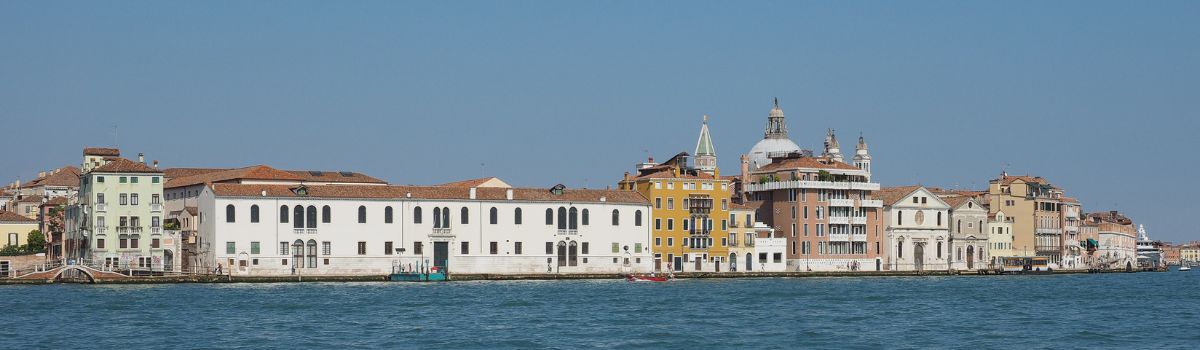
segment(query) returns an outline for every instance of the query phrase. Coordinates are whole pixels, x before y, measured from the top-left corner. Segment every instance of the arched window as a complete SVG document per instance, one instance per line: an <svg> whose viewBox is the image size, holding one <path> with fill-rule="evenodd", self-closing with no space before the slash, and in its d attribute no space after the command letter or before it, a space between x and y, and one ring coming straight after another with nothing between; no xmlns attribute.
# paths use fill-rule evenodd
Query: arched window
<svg viewBox="0 0 1200 350"><path fill-rule="evenodd" d="M469 223L468 216L469 212L467 207L462 207L460 210L460 223L464 225L468 224Z"/></svg>
<svg viewBox="0 0 1200 350"><path fill-rule="evenodd" d="M413 215L413 223L416 224L421 224L422 222L422 208L418 206L414 208Z"/></svg>
<svg viewBox="0 0 1200 350"><path fill-rule="evenodd" d="M322 207L322 215L321 222L324 223L331 223L331 210L330 206L326 205Z"/></svg>
<svg viewBox="0 0 1200 350"><path fill-rule="evenodd" d="M442 227L445 228L450 228L450 221L449 208L447 207L442 207L442 211L443 215L442 220Z"/></svg>
<svg viewBox="0 0 1200 350"><path fill-rule="evenodd" d="M942 258L942 251L943 243L940 241L938 241L937 244L937 258Z"/></svg>
<svg viewBox="0 0 1200 350"><path fill-rule="evenodd" d="M441 220L442 213L441 208L437 207L435 207L433 212L433 216L434 228L440 228L442 227Z"/></svg>
<svg viewBox="0 0 1200 350"><path fill-rule="evenodd" d="M307 228L316 228L318 220L317 214L317 210L315 206L308 206L306 211L307 219L306 217L307 223Z"/></svg>
<svg viewBox="0 0 1200 350"><path fill-rule="evenodd" d="M612 225L615 226L619 225L619 211L615 208L612 212L612 217L611 222L612 220Z"/></svg>
<svg viewBox="0 0 1200 350"><path fill-rule="evenodd" d="M385 209L385 213L384 222L389 224L394 222L393 221L393 208L390 206L386 206Z"/></svg>
<svg viewBox="0 0 1200 350"><path fill-rule="evenodd" d="M574 207L569 208L569 225L568 229L572 229L573 230L578 228L578 210Z"/></svg>
<svg viewBox="0 0 1200 350"><path fill-rule="evenodd" d="M230 204L226 206L225 214L226 216L226 221L227 223L231 223L235 222L235 209L234 205Z"/></svg>
<svg viewBox="0 0 1200 350"><path fill-rule="evenodd" d="M904 243L903 239L897 241L897 258L902 260L903 256L903 243Z"/></svg>
<svg viewBox="0 0 1200 350"><path fill-rule="evenodd" d="M520 207L514 209L514 224L518 225L522 224L522 211Z"/></svg>
<svg viewBox="0 0 1200 350"><path fill-rule="evenodd" d="M366 207L364 206L359 206L358 211L358 223L366 223L366 218L367 214Z"/></svg>
<svg viewBox="0 0 1200 350"><path fill-rule="evenodd" d="M640 210L636 210L638 211L635 211L635 219L634 217L635 222L635 226L642 226L642 213Z"/></svg>
<svg viewBox="0 0 1200 350"><path fill-rule="evenodd" d="M279 223L288 223L289 213L289 211L288 206L284 205L280 207Z"/></svg>
<svg viewBox="0 0 1200 350"><path fill-rule="evenodd" d="M257 205L253 205L251 206L250 217L250 222L253 223L258 223L260 220L260 213L259 206Z"/></svg>
<svg viewBox="0 0 1200 350"><path fill-rule="evenodd" d="M547 208L545 212L545 219L546 225L553 225L553 217L554 219L553 209Z"/></svg>
<svg viewBox="0 0 1200 350"><path fill-rule="evenodd" d="M587 209L583 209L582 212L582 219L581 223L585 226L589 225L589 210Z"/></svg>
<svg viewBox="0 0 1200 350"><path fill-rule="evenodd" d="M293 228L304 228L305 221L304 220L304 207L300 205L296 205L293 210Z"/></svg>
<svg viewBox="0 0 1200 350"><path fill-rule="evenodd" d="M897 225L903 225L903 211L897 211Z"/></svg>
<svg viewBox="0 0 1200 350"><path fill-rule="evenodd" d="M317 242L311 238L307 243L307 254L308 262L307 266L310 268L317 268Z"/></svg>
<svg viewBox="0 0 1200 350"><path fill-rule="evenodd" d="M962 221L963 220L958 220L956 226L957 224L956 232L961 233Z"/></svg>
<svg viewBox="0 0 1200 350"><path fill-rule="evenodd" d="M567 212L565 207L559 207L557 213L558 213L557 218L558 223L557 226L558 229L563 230L567 229Z"/></svg>
<svg viewBox="0 0 1200 350"><path fill-rule="evenodd" d="M498 222L498 212L497 208L493 207L489 209L489 223L493 225L497 224Z"/></svg>
<svg viewBox="0 0 1200 350"><path fill-rule="evenodd" d="M937 226L943 225L942 224L942 213L940 212L939 211L936 215L936 220Z"/></svg>

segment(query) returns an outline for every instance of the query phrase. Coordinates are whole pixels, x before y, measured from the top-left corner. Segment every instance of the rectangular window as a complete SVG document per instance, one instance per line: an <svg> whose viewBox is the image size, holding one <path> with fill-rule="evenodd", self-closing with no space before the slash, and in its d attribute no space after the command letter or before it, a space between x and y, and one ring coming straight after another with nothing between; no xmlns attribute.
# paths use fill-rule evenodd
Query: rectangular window
<svg viewBox="0 0 1200 350"><path fill-rule="evenodd" d="M100 204L104 204L105 202L105 198L104 193L98 193L97 196L97 203Z"/></svg>
<svg viewBox="0 0 1200 350"><path fill-rule="evenodd" d="M657 218L655 220L654 229L657 230L661 230L661 219Z"/></svg>
<svg viewBox="0 0 1200 350"><path fill-rule="evenodd" d="M127 183L127 177L122 177L124 176L120 177L119 178L119 183Z"/></svg>
<svg viewBox="0 0 1200 350"><path fill-rule="evenodd" d="M100 238L96 240L97 242L96 244L98 249L104 249L105 247L105 239L101 238Z"/></svg>
<svg viewBox="0 0 1200 350"><path fill-rule="evenodd" d="M280 242L279 247L279 255L285 256L288 255L289 247L288 243L286 242Z"/></svg>
<svg viewBox="0 0 1200 350"><path fill-rule="evenodd" d="M667 209L670 210L674 209L674 198L667 198Z"/></svg>
<svg viewBox="0 0 1200 350"><path fill-rule="evenodd" d="M460 250L460 254L463 255L468 255L469 253L469 242L461 242Z"/></svg>
<svg viewBox="0 0 1200 350"><path fill-rule="evenodd" d="M728 221L726 220L722 220L721 223L721 230L724 231L728 230Z"/></svg>
<svg viewBox="0 0 1200 350"><path fill-rule="evenodd" d="M522 246L522 242L514 242L514 254L519 255L523 254Z"/></svg>
<svg viewBox="0 0 1200 350"><path fill-rule="evenodd" d="M661 237L655 237L655 241L654 239L655 244L653 245L657 246L661 246Z"/></svg>
<svg viewBox="0 0 1200 350"><path fill-rule="evenodd" d="M366 242L362 241L358 242L358 255L366 255L367 248L366 247Z"/></svg>
<svg viewBox="0 0 1200 350"><path fill-rule="evenodd" d="M667 240L667 246L673 246L673 237L668 237Z"/></svg>
<svg viewBox="0 0 1200 350"><path fill-rule="evenodd" d="M587 242L583 242L581 245L581 254L589 254L589 243Z"/></svg>
<svg viewBox="0 0 1200 350"><path fill-rule="evenodd" d="M123 194L119 194L119 205L128 205L128 194L122 193Z"/></svg>
<svg viewBox="0 0 1200 350"><path fill-rule="evenodd" d="M423 253L423 242L414 242L414 249L413 253L416 255L422 255Z"/></svg>
<svg viewBox="0 0 1200 350"><path fill-rule="evenodd" d="M492 241L493 242L489 242L489 253L493 255L499 254L498 253L498 242Z"/></svg>
<svg viewBox="0 0 1200 350"><path fill-rule="evenodd" d="M235 254L236 250L236 246L235 242L227 242L226 245L226 254Z"/></svg>
<svg viewBox="0 0 1200 350"><path fill-rule="evenodd" d="M151 244L151 248L157 249L160 248L160 239L156 238L153 238Z"/></svg>
<svg viewBox="0 0 1200 350"><path fill-rule="evenodd" d="M662 198L655 198L655 209L661 209L662 207Z"/></svg>
<svg viewBox="0 0 1200 350"><path fill-rule="evenodd" d="M331 242L327 241L323 241L325 242L322 242L322 255L327 255L325 256L331 255Z"/></svg>
<svg viewBox="0 0 1200 350"><path fill-rule="evenodd" d="M667 219L667 230L673 230L674 228L673 221L674 223L673 219Z"/></svg>
<svg viewBox="0 0 1200 350"><path fill-rule="evenodd" d="M635 249L634 247L635 253L641 253L642 251L642 243L635 243Z"/></svg>
<svg viewBox="0 0 1200 350"><path fill-rule="evenodd" d="M803 224L803 234L806 238L809 234L809 225L807 224Z"/></svg>
<svg viewBox="0 0 1200 350"><path fill-rule="evenodd" d="M133 205L138 205L139 203L139 195L136 193L134 193L130 195L131 201L130 199L130 204Z"/></svg>
<svg viewBox="0 0 1200 350"><path fill-rule="evenodd" d="M154 176L156 177L152 177L152 183L159 183L160 181L160 177Z"/></svg>
<svg viewBox="0 0 1200 350"><path fill-rule="evenodd" d="M384 244L385 255L392 255L394 252L394 248L393 246L394 242L390 241L386 241Z"/></svg>
<svg viewBox="0 0 1200 350"><path fill-rule="evenodd" d="M260 254L260 242L251 242L251 254Z"/></svg>
<svg viewBox="0 0 1200 350"><path fill-rule="evenodd" d="M552 254L554 253L553 248L553 242L546 242L545 247L545 254Z"/></svg>
<svg viewBox="0 0 1200 350"><path fill-rule="evenodd" d="M105 181L104 176L97 176L97 178L96 182L100 183L104 183Z"/></svg>
<svg viewBox="0 0 1200 350"><path fill-rule="evenodd" d="M133 176L135 177L130 177L130 182L133 183L138 183L139 181L139 177Z"/></svg>
<svg viewBox="0 0 1200 350"><path fill-rule="evenodd" d="M619 253L619 248L620 250L619 244L620 243L614 242L611 245L612 254L613 253Z"/></svg>
<svg viewBox="0 0 1200 350"><path fill-rule="evenodd" d="M803 209L803 217L804 219L808 219L809 217L809 210L808 206L804 206Z"/></svg>

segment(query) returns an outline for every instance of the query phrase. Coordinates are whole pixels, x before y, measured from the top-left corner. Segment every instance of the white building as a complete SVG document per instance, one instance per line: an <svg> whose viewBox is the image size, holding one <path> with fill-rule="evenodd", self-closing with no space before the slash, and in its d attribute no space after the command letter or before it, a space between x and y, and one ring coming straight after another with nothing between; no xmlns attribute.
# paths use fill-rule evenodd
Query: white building
<svg viewBox="0 0 1200 350"><path fill-rule="evenodd" d="M999 258L1017 256L1013 249L1013 237L1012 228L1014 220L1001 210L995 213L989 214L988 231L988 253L991 257L990 262L994 267L1001 265Z"/></svg>
<svg viewBox="0 0 1200 350"><path fill-rule="evenodd" d="M951 236L950 249L951 268L959 270L970 270L987 269L990 258L988 254L988 245L989 235L987 230L988 210L980 205L974 198L964 195L939 193L939 197L950 206L949 216L950 232Z"/></svg>
<svg viewBox="0 0 1200 350"><path fill-rule="evenodd" d="M885 188L875 192L875 197L882 200L884 205L885 235L887 250L884 262L885 270L908 271L942 270L949 269L948 241L950 237L948 214L950 206L935 194L924 187L916 186Z"/></svg>
<svg viewBox="0 0 1200 350"><path fill-rule="evenodd" d="M787 237L775 237L775 230L760 222L756 222L754 228L757 233L754 242L755 255L757 258L757 266L751 268L752 272L782 272L787 270L787 261L786 257Z"/></svg>
<svg viewBox="0 0 1200 350"><path fill-rule="evenodd" d="M212 266L213 261L234 275L385 275L397 267L410 268L422 263L446 267L450 273L529 274L650 272L651 268L649 202L640 194L630 191L564 189L561 185L550 189L510 188L501 181L491 181L489 187L477 187L470 181L438 186L340 185L326 184L204 183L194 201L197 212L199 241L212 243L212 249L198 249L198 264Z"/></svg>

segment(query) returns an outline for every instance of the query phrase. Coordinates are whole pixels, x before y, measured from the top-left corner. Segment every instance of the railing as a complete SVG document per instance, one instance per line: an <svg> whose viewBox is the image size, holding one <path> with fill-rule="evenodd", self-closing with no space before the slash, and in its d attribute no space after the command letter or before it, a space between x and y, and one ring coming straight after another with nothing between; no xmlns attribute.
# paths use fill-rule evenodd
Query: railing
<svg viewBox="0 0 1200 350"><path fill-rule="evenodd" d="M850 222L850 217L846 216L832 216L830 217L829 218L829 224L849 224Z"/></svg>
<svg viewBox="0 0 1200 350"><path fill-rule="evenodd" d="M162 204L157 203L153 203L149 205L152 212L161 212L162 210Z"/></svg>
<svg viewBox="0 0 1200 350"><path fill-rule="evenodd" d="M883 203L882 200L860 200L860 207L869 207L874 208L883 207Z"/></svg>
<svg viewBox="0 0 1200 350"><path fill-rule="evenodd" d="M830 199L829 202L831 207L853 207L854 203L853 199Z"/></svg>
<svg viewBox="0 0 1200 350"><path fill-rule="evenodd" d="M105 212L106 210L106 204L104 203L99 203L95 204L95 211L98 212Z"/></svg>
<svg viewBox="0 0 1200 350"><path fill-rule="evenodd" d="M574 235L578 234L578 230L576 229L558 229L556 234L559 235Z"/></svg>
<svg viewBox="0 0 1200 350"><path fill-rule="evenodd" d="M453 236L452 229L450 228L433 228L431 234L431 236L447 237L451 237Z"/></svg>
<svg viewBox="0 0 1200 350"><path fill-rule="evenodd" d="M851 217L851 219L850 223L856 225L865 225L867 222L867 218L864 216L857 216L855 217Z"/></svg>
<svg viewBox="0 0 1200 350"><path fill-rule="evenodd" d="M302 235L304 234L313 235L318 233L318 229L316 228L293 228L294 235L295 234Z"/></svg>
<svg viewBox="0 0 1200 350"><path fill-rule="evenodd" d="M851 241L858 242L866 242L867 240L867 234L865 233L853 233L855 234L851 234Z"/></svg>
<svg viewBox="0 0 1200 350"><path fill-rule="evenodd" d="M116 232L119 233L126 233L130 232L131 227L120 226L116 228Z"/></svg>
<svg viewBox="0 0 1200 350"><path fill-rule="evenodd" d="M151 233L156 235L161 234L161 227L152 227L151 229Z"/></svg>
<svg viewBox="0 0 1200 350"><path fill-rule="evenodd" d="M849 241L850 239L850 235L846 233L832 233L830 234L829 235L829 241L837 241L835 242Z"/></svg>
<svg viewBox="0 0 1200 350"><path fill-rule="evenodd" d="M1061 234L1062 230L1061 229L1051 228L1037 228L1036 231L1037 234Z"/></svg>
<svg viewBox="0 0 1200 350"><path fill-rule="evenodd" d="M750 184L746 186L746 190L750 192L789 189L807 188L818 189L868 190L875 191L880 189L879 183L855 182L808 181L798 180L792 180L790 181L778 181L774 182Z"/></svg>
<svg viewBox="0 0 1200 350"><path fill-rule="evenodd" d="M102 234L106 233L107 228L104 226L98 226L93 229L94 232L98 234Z"/></svg>

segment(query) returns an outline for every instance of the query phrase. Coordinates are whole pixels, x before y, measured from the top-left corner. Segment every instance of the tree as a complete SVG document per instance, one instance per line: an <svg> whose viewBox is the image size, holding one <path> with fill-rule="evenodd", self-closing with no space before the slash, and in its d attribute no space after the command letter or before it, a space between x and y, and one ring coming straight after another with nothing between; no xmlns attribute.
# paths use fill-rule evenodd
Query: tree
<svg viewBox="0 0 1200 350"><path fill-rule="evenodd" d="M26 251L30 253L36 253L45 251L46 242L45 237L40 230L35 229L29 232L27 239Z"/></svg>

